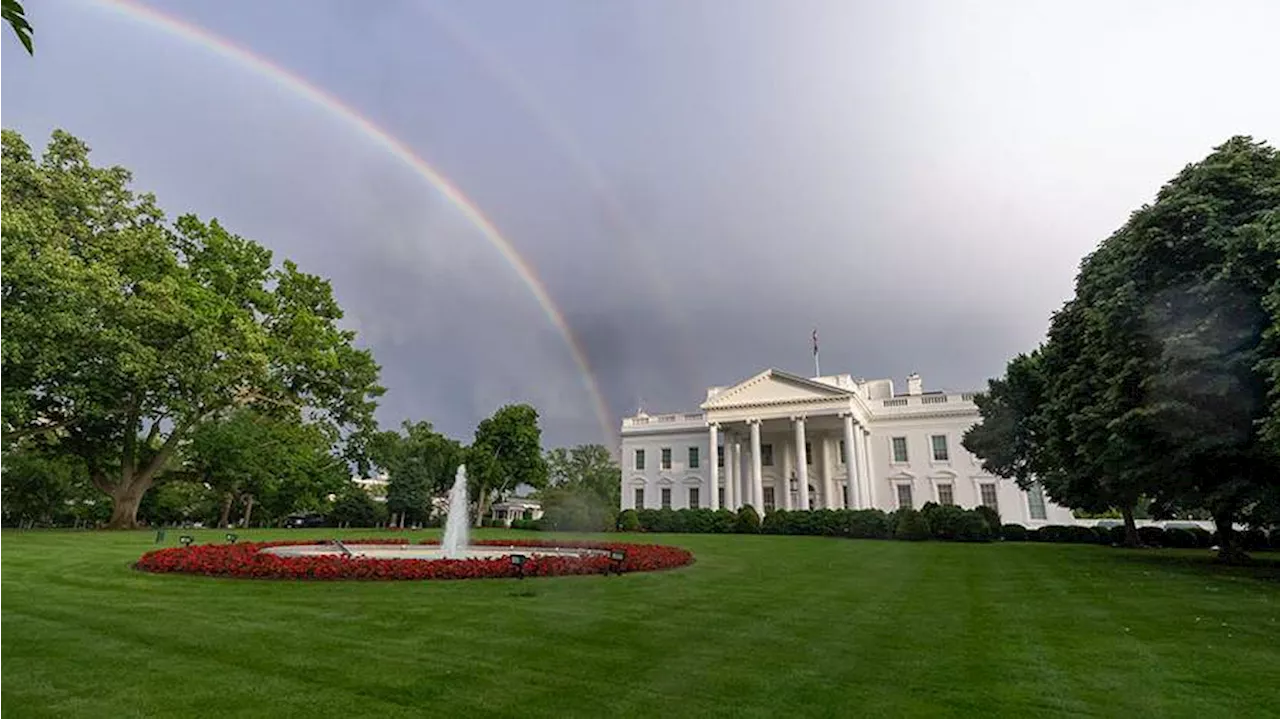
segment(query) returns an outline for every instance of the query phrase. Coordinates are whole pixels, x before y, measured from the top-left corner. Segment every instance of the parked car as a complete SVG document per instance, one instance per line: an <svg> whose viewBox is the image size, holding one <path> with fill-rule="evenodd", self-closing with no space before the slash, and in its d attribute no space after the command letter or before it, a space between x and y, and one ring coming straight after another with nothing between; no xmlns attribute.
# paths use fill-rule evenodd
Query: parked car
<svg viewBox="0 0 1280 719"><path fill-rule="evenodd" d="M320 527L325 526L325 517L315 514L299 514L288 516L284 521L284 528L299 528Z"/></svg>

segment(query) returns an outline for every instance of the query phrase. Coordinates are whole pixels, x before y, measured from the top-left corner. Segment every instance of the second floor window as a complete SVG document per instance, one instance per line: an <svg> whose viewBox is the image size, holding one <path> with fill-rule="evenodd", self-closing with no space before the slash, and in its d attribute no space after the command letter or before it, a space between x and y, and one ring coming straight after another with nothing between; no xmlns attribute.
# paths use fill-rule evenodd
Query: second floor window
<svg viewBox="0 0 1280 719"><path fill-rule="evenodd" d="M688 447L688 464L689 468L699 468L699 447Z"/></svg>
<svg viewBox="0 0 1280 719"><path fill-rule="evenodd" d="M932 453L934 461L942 462L949 461L949 454L946 435L931 435L931 441Z"/></svg>
<svg viewBox="0 0 1280 719"><path fill-rule="evenodd" d="M670 448L661 448L661 469L667 470L671 469L672 457L672 452Z"/></svg>
<svg viewBox="0 0 1280 719"><path fill-rule="evenodd" d="M805 445L806 461L806 465L813 465L813 457L812 450L810 442L806 442Z"/></svg>
<svg viewBox="0 0 1280 719"><path fill-rule="evenodd" d="M773 466L773 444L761 444L761 462L762 466Z"/></svg>
<svg viewBox="0 0 1280 719"><path fill-rule="evenodd" d="M636 449L634 455L634 468L637 470L645 470L645 449Z"/></svg>
<svg viewBox="0 0 1280 719"><path fill-rule="evenodd" d="M891 441L892 443L892 456L895 463L908 463L907 441L906 437L893 437Z"/></svg>

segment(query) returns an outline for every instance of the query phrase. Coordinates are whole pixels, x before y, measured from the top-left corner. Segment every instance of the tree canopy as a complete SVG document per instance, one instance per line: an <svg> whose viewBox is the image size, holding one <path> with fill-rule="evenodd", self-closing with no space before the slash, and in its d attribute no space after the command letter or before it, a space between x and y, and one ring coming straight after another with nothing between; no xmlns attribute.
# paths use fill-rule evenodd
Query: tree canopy
<svg viewBox="0 0 1280 719"><path fill-rule="evenodd" d="M43 157L37 160L17 132L3 133L3 374L3 423L6 443L38 434L84 460L92 483L113 499L112 527L134 527L139 501L173 460L182 443L202 426L237 409L251 409L265 416L303 417L335 438L371 425L379 370L369 351L355 347L355 333L339 326L343 315L326 280L303 272L292 262L274 265L269 249L188 214L169 224L151 195L133 193L128 170L91 166L88 146L65 132L55 131Z"/></svg>
<svg viewBox="0 0 1280 719"><path fill-rule="evenodd" d="M1054 501L1090 512L1116 506L1132 530L1132 509L1141 497L1149 497L1160 514L1202 508L1215 516L1224 558L1235 558L1231 524L1243 517L1261 521L1280 493L1280 251L1280 153L1247 137L1234 137L1200 162L1188 166L1081 264L1074 295L1052 319L1046 341L1035 353L1012 359L1003 378L993 381L978 402L984 421L965 436L965 446L982 458L987 470L1025 482L1040 481Z"/></svg>
<svg viewBox="0 0 1280 719"><path fill-rule="evenodd" d="M432 498L444 492L451 485L458 466L463 462L463 448L460 443L435 431L431 423L424 421L413 422L404 421L400 432L386 431L378 433L370 443L370 453L375 465L384 470L388 476L386 501L388 510L399 517L399 524L424 522L432 513Z"/></svg>
<svg viewBox="0 0 1280 719"><path fill-rule="evenodd" d="M476 499L478 519L483 517L487 506L493 498L505 495L522 485L538 489L547 486L548 468L541 446L541 433L536 409L526 403L502 406L492 416L481 421L477 427L473 441L466 453L467 472L472 496Z"/></svg>

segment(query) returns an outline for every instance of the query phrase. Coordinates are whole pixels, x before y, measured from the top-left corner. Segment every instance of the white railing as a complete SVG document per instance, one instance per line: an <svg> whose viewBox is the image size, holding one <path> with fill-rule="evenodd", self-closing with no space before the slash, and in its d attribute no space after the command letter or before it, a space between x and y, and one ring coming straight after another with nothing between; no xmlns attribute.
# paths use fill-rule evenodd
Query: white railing
<svg viewBox="0 0 1280 719"><path fill-rule="evenodd" d="M623 427L643 426L654 423L665 424L673 423L694 422L700 423L704 421L704 415L701 413L670 413L672 414L652 415L647 415L623 418Z"/></svg>
<svg viewBox="0 0 1280 719"><path fill-rule="evenodd" d="M921 404L939 404L946 403L949 398L945 395L927 395L921 397Z"/></svg>
<svg viewBox="0 0 1280 719"><path fill-rule="evenodd" d="M907 406L909 402L909 398L896 398L894 399L887 399L883 400L883 405L886 407L894 407Z"/></svg>
<svg viewBox="0 0 1280 719"><path fill-rule="evenodd" d="M954 403L971 403L977 393L973 392L963 393L913 395L882 399L882 406L888 408L897 408Z"/></svg>

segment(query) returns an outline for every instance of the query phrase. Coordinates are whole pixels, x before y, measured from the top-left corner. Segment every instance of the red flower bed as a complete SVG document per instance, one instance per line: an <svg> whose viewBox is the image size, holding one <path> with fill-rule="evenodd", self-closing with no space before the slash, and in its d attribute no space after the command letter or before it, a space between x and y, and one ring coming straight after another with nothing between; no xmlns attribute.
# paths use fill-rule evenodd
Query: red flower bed
<svg viewBox="0 0 1280 719"><path fill-rule="evenodd" d="M355 558L339 555L315 556L283 556L259 551L270 546L326 544L319 541L291 541L206 545L160 549L145 553L135 565L138 570L160 573L182 573L244 578L289 579L419 580L434 579L510 578L518 576L548 576L648 571L679 567L693 562L692 553L678 547L607 542L519 540L478 540L473 545L528 547L566 547L624 551L625 559L618 564L602 553L579 556L528 556L522 568L512 565L509 554L498 558L446 559L385 559ZM408 540L364 538L341 541L345 544L407 544ZM422 544L438 544L437 540Z"/></svg>

